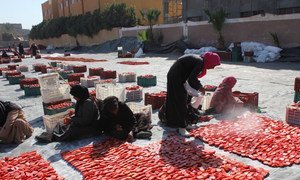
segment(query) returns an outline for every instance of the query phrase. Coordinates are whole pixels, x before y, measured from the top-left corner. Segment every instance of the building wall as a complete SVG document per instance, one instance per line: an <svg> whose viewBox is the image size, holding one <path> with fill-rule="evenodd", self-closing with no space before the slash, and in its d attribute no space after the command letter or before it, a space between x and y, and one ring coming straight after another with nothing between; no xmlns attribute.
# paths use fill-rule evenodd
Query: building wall
<svg viewBox="0 0 300 180"><path fill-rule="evenodd" d="M57 0L49 0L45 2L42 5L43 20L47 20L55 18L58 18L59 17L58 6Z"/></svg>
<svg viewBox="0 0 300 180"><path fill-rule="evenodd" d="M184 20L195 20L193 21L202 20L207 20L207 17L203 10L203 9L207 9L212 12L213 11L218 10L222 7L228 14L230 19L231 18L247 17L263 13L281 14L300 13L300 0L238 0L240 1L234 0L182 0L183 6L183 14Z"/></svg>
<svg viewBox="0 0 300 180"><path fill-rule="evenodd" d="M70 10L70 14L71 16L75 16L83 14L83 7L82 0L69 0Z"/></svg>
<svg viewBox="0 0 300 180"><path fill-rule="evenodd" d="M58 6L58 16L60 17L64 17L65 16L65 12L64 11L65 5L64 0L58 0L57 4Z"/></svg>

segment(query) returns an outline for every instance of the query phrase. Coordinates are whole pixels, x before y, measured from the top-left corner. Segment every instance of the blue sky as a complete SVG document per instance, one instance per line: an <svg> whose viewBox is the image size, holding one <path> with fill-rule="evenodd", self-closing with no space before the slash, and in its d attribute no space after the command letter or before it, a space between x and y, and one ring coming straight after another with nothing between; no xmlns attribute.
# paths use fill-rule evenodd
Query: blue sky
<svg viewBox="0 0 300 180"><path fill-rule="evenodd" d="M41 22L42 22L42 10L41 5L42 3L48 1L46 0L6 0L4 1L2 0L0 7L1 7L0 14L0 23L21 23L24 30L25 29L31 29L32 25L35 25Z"/></svg>

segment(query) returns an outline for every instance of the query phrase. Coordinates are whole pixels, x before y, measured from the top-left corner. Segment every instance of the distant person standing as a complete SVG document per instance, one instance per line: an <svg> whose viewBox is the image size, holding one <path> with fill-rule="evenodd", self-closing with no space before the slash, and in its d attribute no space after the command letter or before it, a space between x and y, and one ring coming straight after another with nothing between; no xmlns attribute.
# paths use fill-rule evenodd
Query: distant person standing
<svg viewBox="0 0 300 180"><path fill-rule="evenodd" d="M21 44L20 42L18 46L20 55L21 55L25 54L23 44L22 46L22 42Z"/></svg>
<svg viewBox="0 0 300 180"><path fill-rule="evenodd" d="M30 48L31 51L33 56L36 56L37 54L38 48L36 44L34 43L33 43Z"/></svg>

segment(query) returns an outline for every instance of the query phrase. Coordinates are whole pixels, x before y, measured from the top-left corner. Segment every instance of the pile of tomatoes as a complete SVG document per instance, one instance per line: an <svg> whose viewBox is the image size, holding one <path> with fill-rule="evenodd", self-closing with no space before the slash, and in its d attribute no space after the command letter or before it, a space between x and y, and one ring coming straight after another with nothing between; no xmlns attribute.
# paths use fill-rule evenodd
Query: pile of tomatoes
<svg viewBox="0 0 300 180"><path fill-rule="evenodd" d="M204 150L203 145L197 145L191 141L185 141L185 139L177 136L168 136L166 139L158 143L154 143L144 147L135 146L131 144L125 143L110 139L98 144L89 145L75 150L63 153L62 157L69 163L82 173L84 179L93 179L99 177L111 179L197 179L263 179L268 173L268 171L231 160L225 157L216 155L213 151Z"/></svg>
<svg viewBox="0 0 300 180"><path fill-rule="evenodd" d="M86 65L77 65L73 66L73 69L74 73L82 73L87 71L87 69Z"/></svg>
<svg viewBox="0 0 300 180"><path fill-rule="evenodd" d="M100 76L102 80L103 79L111 79L109 78L114 79L116 78L116 71L108 70L104 71L103 71Z"/></svg>
<svg viewBox="0 0 300 180"><path fill-rule="evenodd" d="M9 71L11 69L7 68L0 68L0 73L2 76L2 71Z"/></svg>
<svg viewBox="0 0 300 180"><path fill-rule="evenodd" d="M16 64L14 65L8 65L8 69L12 70L16 70L16 67L20 65Z"/></svg>
<svg viewBox="0 0 300 180"><path fill-rule="evenodd" d="M76 58L72 57L74 58L59 57L44 57L44 59L52 60L67 61L71 61L86 62L105 62L108 60L104 60L102 59L103 60L99 60L88 58Z"/></svg>
<svg viewBox="0 0 300 180"><path fill-rule="evenodd" d="M129 91L135 91L140 89L141 87L137 85L133 86L127 87L125 89Z"/></svg>
<svg viewBox="0 0 300 180"><path fill-rule="evenodd" d="M249 113L240 117L236 120L225 120L215 124L211 124L191 131L191 135L197 138L199 138L211 145L216 146L230 152L259 161L267 165L274 167L282 167L300 163L300 128L287 125L280 121L273 120L269 118Z"/></svg>
<svg viewBox="0 0 300 180"><path fill-rule="evenodd" d="M47 109L51 110L62 109L68 108L72 106L74 104L71 102L64 102L60 103L48 106Z"/></svg>
<svg viewBox="0 0 300 180"><path fill-rule="evenodd" d="M154 77L153 75L141 75L143 76L139 76L139 78L143 78L150 79Z"/></svg>
<svg viewBox="0 0 300 180"><path fill-rule="evenodd" d="M149 62L145 61L122 61L117 63L120 63L118 64L132 65L142 65L149 64Z"/></svg>
<svg viewBox="0 0 300 180"><path fill-rule="evenodd" d="M104 70L104 69L100 67L98 68L89 68L89 75L92 76L100 76L101 74Z"/></svg>
<svg viewBox="0 0 300 180"><path fill-rule="evenodd" d="M0 159L0 175L1 179L54 179L64 179L60 177L59 177L55 171L50 165L49 162L46 161L39 155L34 151L32 152L24 153L17 157L6 157L2 159Z"/></svg>
<svg viewBox="0 0 300 180"><path fill-rule="evenodd" d="M80 82L80 78L85 76L84 75L83 73L72 73L74 74L69 74L68 77L68 82L71 82L76 81Z"/></svg>

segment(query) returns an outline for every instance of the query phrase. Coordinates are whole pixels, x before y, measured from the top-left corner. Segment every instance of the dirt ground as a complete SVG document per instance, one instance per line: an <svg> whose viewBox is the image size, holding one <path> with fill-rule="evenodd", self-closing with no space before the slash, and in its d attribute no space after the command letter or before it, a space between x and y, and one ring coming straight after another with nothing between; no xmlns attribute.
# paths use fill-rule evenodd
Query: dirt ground
<svg viewBox="0 0 300 180"><path fill-rule="evenodd" d="M212 70L208 71L206 76L201 79L201 84L217 85L227 76L235 76L238 80L236 85L233 90L238 90L244 92L259 92L259 107L263 108L263 115L265 115L281 121L285 121L285 106L293 102L294 94L294 81L295 77L300 76L300 63L279 62L269 63L222 62L222 65ZM10 85L6 79L0 77L0 99L15 102L23 107L27 118L30 123L34 128L34 132L33 136L20 145L6 145L0 144L0 157L11 156L16 156L24 152L35 150L51 163L54 168L59 174L67 179L83 179L79 172L75 170L64 161L63 161L59 153L69 150L75 149L103 139L104 136L86 139L70 142L43 144L38 144L34 137L44 131L42 118L43 114L42 103L42 99L40 96L36 97L25 97L23 90L19 90L19 85ZM107 70L115 70L119 73L126 72L134 72L138 75L152 74L157 76L157 86L148 88L144 88L144 93L149 92L158 92L162 90L166 90L166 75L170 67L181 54L174 54L160 55L150 54L143 58L135 59L118 59L116 53L110 53L108 54L81 54L71 55L74 57L82 57L100 59L107 59L107 62L96 62L90 63L74 62L69 64L85 64L89 67L102 67ZM269 170L270 174L266 179L300 179L299 171L300 165L295 165L283 168L272 168L259 162L230 153L224 151L204 143L205 148L209 149L216 150L217 154L222 154L254 167L261 167ZM152 140L135 140L134 145L143 146L160 140L167 134L175 130L175 129L163 127L158 123L157 111L154 111L152 116L153 126L154 124ZM132 66L128 65L117 64L116 62L128 60L149 61L149 65ZM32 58L28 58L17 64L26 64L32 69L32 64L37 63L42 63L46 64L50 60L40 59L36 60ZM40 73L28 72L23 74L27 77L37 77ZM198 126L208 124L206 123L197 123ZM7 65L1 63L0 67L6 67ZM208 123L214 123L218 121L214 120ZM201 143L197 139L194 143ZM133 83L126 83L125 86Z"/></svg>

